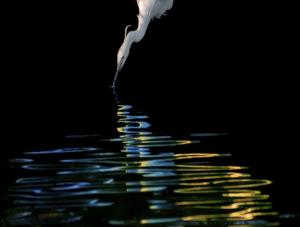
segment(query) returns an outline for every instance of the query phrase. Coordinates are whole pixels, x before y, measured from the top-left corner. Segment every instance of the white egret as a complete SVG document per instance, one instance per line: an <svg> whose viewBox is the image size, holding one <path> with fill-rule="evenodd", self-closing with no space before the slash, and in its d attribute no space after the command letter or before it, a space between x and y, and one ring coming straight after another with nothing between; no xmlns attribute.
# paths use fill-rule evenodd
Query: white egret
<svg viewBox="0 0 300 227"><path fill-rule="evenodd" d="M159 18L168 10L172 8L173 4L173 0L137 0L139 10L138 19L138 26L136 30L131 32L127 33L127 30L130 25L126 26L125 31L125 35L124 40L121 46L118 51L117 58L117 67L115 77L113 83L113 87L115 87L116 81L119 73L127 59L131 46L135 42L140 42L144 36L151 19L155 18Z"/></svg>

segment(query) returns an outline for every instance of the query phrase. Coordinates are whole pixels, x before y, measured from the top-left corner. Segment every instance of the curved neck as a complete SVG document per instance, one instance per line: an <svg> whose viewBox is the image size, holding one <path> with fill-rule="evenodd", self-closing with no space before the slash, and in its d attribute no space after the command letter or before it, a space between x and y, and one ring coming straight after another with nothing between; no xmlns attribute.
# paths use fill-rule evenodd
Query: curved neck
<svg viewBox="0 0 300 227"><path fill-rule="evenodd" d="M150 20L147 18L145 18L140 15L138 15L138 28L135 30L128 33L124 40L124 41L123 45L129 49L130 49L131 45L136 42L140 42L143 38L144 37L147 30L147 28L149 24Z"/></svg>

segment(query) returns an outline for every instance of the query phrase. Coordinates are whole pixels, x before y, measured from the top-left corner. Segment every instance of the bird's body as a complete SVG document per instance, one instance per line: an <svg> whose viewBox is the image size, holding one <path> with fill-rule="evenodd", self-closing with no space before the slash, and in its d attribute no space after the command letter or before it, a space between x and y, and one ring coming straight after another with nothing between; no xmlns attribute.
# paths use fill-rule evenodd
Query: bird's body
<svg viewBox="0 0 300 227"><path fill-rule="evenodd" d="M116 80L119 73L127 59L132 44L136 42L140 42L144 36L151 19L155 18L159 18L168 10L173 6L173 0L137 0L139 10L138 21L138 25L137 29L126 34L128 26L126 27L125 32L125 37L123 42L121 46L118 51L117 58L117 68L115 77L113 83L113 87L115 87Z"/></svg>
<svg viewBox="0 0 300 227"><path fill-rule="evenodd" d="M145 17L149 17L150 19L155 18L160 18L167 10L171 9L171 8L173 4L173 0L137 0L137 2L139 10L139 15L141 15Z"/></svg>

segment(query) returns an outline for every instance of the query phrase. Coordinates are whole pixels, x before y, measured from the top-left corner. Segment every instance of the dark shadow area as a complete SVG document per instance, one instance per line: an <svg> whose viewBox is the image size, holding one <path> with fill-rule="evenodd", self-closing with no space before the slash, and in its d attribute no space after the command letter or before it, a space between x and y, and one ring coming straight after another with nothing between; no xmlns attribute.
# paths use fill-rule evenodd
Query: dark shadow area
<svg viewBox="0 0 300 227"><path fill-rule="evenodd" d="M134 45L128 60L119 77L118 92L126 101L137 106L152 119L153 130L168 134L181 135L188 133L229 133L227 142L234 160L249 167L255 177L270 179L275 183L268 189L276 211L282 214L299 213L299 187L297 182L299 169L297 155L299 148L299 111L297 106L299 93L296 64L297 17L295 5L274 3L216 2L193 3L175 0L174 7L166 16L151 23L145 37L141 43ZM110 87L116 67L116 53L123 39L125 25L136 24L137 7L134 0L114 0L95 4L85 3L41 3L37 4L21 3L4 6L4 17L2 31L3 66L1 70L2 83L1 96L2 105L1 129L3 136L1 159L5 163L7 159L28 150L43 149L64 144L64 135L89 134L111 135L115 119L116 106L112 105L114 98ZM1 162L1 177L8 183L14 172L7 173Z"/></svg>

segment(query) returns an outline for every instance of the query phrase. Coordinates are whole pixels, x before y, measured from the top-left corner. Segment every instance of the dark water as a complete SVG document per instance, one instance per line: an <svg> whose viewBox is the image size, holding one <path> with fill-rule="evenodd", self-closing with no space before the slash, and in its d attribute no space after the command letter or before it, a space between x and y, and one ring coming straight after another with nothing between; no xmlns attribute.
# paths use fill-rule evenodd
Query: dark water
<svg viewBox="0 0 300 227"><path fill-rule="evenodd" d="M298 43L296 4L250 2L174 1L174 6L167 16L152 22L144 40L133 47L131 54L119 78L118 87L123 91L122 102L116 103L111 97L110 86L115 68L117 51L123 40L125 26L129 24L136 25L137 1L111 0L92 3L15 3L4 9L2 53L4 57L1 72L5 89L1 89L1 129L0 170L0 226L113 226L117 225L138 226L299 226L299 159L297 155L299 148L299 91L296 73L295 48Z"/></svg>
<svg viewBox="0 0 300 227"><path fill-rule="evenodd" d="M152 131L150 118L131 105L118 103L115 114L116 120L114 131L110 137L98 134L74 135L65 136L62 146L44 150L27 150L10 159L8 163L10 170L15 173L6 189L2 200L5 204L1 220L1 226L44 226L48 225L61 226L215 226L277 226L289 219L295 220L294 214L282 215L273 208L268 189L273 186L271 180L258 177L253 177L251 168L242 165L231 156L226 142L231 135L224 133L188 133L180 137L163 134L158 131Z"/></svg>

